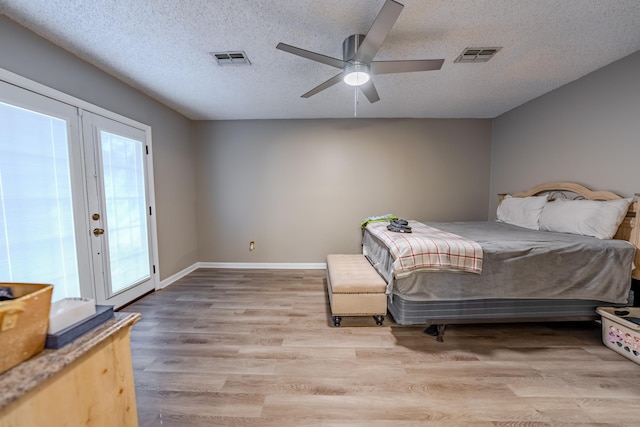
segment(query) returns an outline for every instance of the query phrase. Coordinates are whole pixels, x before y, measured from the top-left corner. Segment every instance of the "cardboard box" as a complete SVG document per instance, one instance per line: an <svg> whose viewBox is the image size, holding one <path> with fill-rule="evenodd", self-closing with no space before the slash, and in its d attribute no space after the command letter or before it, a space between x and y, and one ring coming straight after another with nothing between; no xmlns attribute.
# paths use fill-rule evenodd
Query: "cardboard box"
<svg viewBox="0 0 640 427"><path fill-rule="evenodd" d="M0 373L4 372L37 354L44 349L53 287L52 285L45 284L0 283L0 286L11 287L15 300L0 301Z"/></svg>
<svg viewBox="0 0 640 427"><path fill-rule="evenodd" d="M635 323L640 317L640 308L634 307L623 308L603 307L598 307L597 311L602 317L602 338L603 342L606 346L640 365L640 324Z"/></svg>

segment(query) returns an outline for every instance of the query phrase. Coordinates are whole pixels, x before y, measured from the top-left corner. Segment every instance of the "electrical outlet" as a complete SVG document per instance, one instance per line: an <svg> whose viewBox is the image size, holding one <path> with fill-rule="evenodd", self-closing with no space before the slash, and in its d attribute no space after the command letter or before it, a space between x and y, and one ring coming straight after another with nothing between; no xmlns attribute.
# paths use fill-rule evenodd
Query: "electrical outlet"
<svg viewBox="0 0 640 427"><path fill-rule="evenodd" d="M255 249L255 242L253 241L252 240L249 244L249 250L252 251Z"/></svg>

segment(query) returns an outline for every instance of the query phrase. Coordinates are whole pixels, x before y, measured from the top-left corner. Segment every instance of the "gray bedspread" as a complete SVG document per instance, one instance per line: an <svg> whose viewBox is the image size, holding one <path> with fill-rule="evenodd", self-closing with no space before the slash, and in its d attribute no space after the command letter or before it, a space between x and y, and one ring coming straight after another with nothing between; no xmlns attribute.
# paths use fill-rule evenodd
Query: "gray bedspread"
<svg viewBox="0 0 640 427"><path fill-rule="evenodd" d="M391 255L380 241L365 230L363 236L363 250L374 266L387 281L389 294L401 295L404 299L416 301L471 300L492 298L573 299L584 299L604 301L614 303L626 303L631 282L631 273L635 249L630 243L620 240L601 240L596 238L563 233L531 230L503 223L487 221L480 222L424 223L430 226L471 239L482 246L484 257L482 274L448 272L419 272L397 280L393 275Z"/></svg>

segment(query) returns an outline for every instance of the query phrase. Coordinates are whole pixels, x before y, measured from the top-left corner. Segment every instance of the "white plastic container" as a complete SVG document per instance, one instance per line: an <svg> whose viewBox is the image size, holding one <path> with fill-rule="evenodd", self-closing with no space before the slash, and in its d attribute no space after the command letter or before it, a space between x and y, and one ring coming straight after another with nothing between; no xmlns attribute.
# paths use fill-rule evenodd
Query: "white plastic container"
<svg viewBox="0 0 640 427"><path fill-rule="evenodd" d="M48 334L53 334L89 317L96 313L95 303L93 299L81 298L65 298L51 303L51 307L49 315L49 321Z"/></svg>

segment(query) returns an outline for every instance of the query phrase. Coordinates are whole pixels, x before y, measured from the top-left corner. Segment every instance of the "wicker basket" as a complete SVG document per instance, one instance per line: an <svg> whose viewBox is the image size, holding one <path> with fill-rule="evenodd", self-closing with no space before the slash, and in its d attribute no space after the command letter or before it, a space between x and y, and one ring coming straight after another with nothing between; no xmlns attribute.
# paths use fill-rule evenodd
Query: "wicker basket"
<svg viewBox="0 0 640 427"><path fill-rule="evenodd" d="M16 300L0 301L0 373L4 372L26 360L43 350L45 344L53 285L44 284L0 283L0 286L10 287Z"/></svg>

